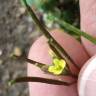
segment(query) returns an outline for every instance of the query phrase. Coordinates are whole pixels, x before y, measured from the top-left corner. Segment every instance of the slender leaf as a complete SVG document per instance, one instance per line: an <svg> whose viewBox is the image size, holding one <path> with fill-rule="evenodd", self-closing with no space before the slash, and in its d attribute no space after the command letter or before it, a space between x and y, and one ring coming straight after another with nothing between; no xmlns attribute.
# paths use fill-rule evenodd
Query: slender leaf
<svg viewBox="0 0 96 96"><path fill-rule="evenodd" d="M17 78L11 81L10 84L11 85L15 84L16 83L30 82L38 82L50 84L59 85L63 85L68 86L76 82L73 82L71 83L58 80L51 79L38 77L20 77L22 78Z"/></svg>

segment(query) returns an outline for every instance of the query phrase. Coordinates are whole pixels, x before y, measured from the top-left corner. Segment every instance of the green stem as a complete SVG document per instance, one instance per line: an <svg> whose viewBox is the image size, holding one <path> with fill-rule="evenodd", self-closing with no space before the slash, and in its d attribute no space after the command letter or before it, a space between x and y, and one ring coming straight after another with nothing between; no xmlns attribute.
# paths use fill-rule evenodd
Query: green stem
<svg viewBox="0 0 96 96"><path fill-rule="evenodd" d="M55 46L60 50L62 54L68 56L68 59L70 59L70 61L74 62L71 58L67 53L60 45L50 34L43 26L38 19L33 11L28 5L26 1L27 0L23 0L25 5L27 9L34 21L37 25L41 31L42 33L43 31L43 33L48 40L48 41L52 42L54 46ZM75 63L75 65L76 65L76 64Z"/></svg>
<svg viewBox="0 0 96 96"><path fill-rule="evenodd" d="M93 43L96 44L96 38L90 35L85 32L82 31L70 24L62 20L60 20L56 19L56 20L60 25L64 26L64 28L78 35L79 36L85 37L85 38L89 40Z"/></svg>

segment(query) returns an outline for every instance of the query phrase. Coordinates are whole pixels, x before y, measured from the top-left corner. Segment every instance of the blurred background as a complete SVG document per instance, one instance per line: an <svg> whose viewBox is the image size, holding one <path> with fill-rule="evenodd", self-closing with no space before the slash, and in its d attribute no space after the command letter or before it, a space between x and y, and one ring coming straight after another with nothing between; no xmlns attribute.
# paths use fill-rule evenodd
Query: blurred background
<svg viewBox="0 0 96 96"><path fill-rule="evenodd" d="M26 76L27 74L27 63L20 59L20 60L13 59L12 56L15 53L20 54L18 55L28 54L30 47L35 40L41 35L42 35L33 22L27 11L24 7L24 5L22 1L18 0L0 0L0 96L29 96L28 93L28 87L26 83L21 84L17 84L10 87L8 86L8 82L13 79L17 77ZM27 2L33 9L36 13L42 23L46 25L44 26L49 29L57 28L61 28L65 30L63 26L58 24L59 23L55 22L55 16L59 19L64 20L69 23L79 28L80 26L80 22L79 24L80 19L79 12L79 0L27 0ZM74 34L72 34L72 35L76 35ZM71 31L70 33L71 35ZM66 31L67 33L67 30Z"/></svg>

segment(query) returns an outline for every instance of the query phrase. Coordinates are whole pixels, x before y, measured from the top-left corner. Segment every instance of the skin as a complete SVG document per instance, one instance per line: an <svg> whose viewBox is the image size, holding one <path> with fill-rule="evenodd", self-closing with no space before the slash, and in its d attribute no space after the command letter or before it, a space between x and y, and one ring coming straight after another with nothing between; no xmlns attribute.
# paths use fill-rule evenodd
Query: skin
<svg viewBox="0 0 96 96"><path fill-rule="evenodd" d="M80 68L84 65L86 61L96 53L96 45L94 45L84 38L80 38L82 39L82 44L78 43L74 38L67 34L63 32L59 29L54 29L56 30L52 30L51 34L57 41L67 52L74 61L79 67ZM30 81L29 86L29 95L32 96L45 96L43 95L50 96L78 96L77 87L77 83L74 84L70 86L66 86L54 85L39 83L31 83ZM96 36L96 25L95 27L96 19L96 1L94 0L80 0L80 4L81 20L81 28L84 32L85 31L94 36ZM39 62L47 64L51 64L52 60L52 59L48 53L49 49L49 47L47 43L46 38L43 36L42 36L34 43L30 49L28 58L35 60ZM51 76L53 75L46 74L40 70L40 69L36 67L31 64L28 64L28 76L44 77L49 78L64 80L65 81L70 82L74 81L74 79L70 77L60 76ZM74 68L72 70L73 72L76 71Z"/></svg>
<svg viewBox="0 0 96 96"><path fill-rule="evenodd" d="M96 0L80 0L80 4L81 18L81 30L83 30L89 34L90 34L95 37L96 35ZM92 56L96 54L96 45L93 44L84 38L82 38L82 43L86 49L86 50L90 56Z"/></svg>

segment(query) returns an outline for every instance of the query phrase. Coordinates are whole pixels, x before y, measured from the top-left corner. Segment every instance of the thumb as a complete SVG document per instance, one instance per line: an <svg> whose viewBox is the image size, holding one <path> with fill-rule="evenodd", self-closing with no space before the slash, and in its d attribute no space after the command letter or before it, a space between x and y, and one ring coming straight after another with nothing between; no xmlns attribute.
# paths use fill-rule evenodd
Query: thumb
<svg viewBox="0 0 96 96"><path fill-rule="evenodd" d="M78 81L78 90L79 96L96 96L96 55L94 56L92 56L84 65L81 70L79 74Z"/></svg>
<svg viewBox="0 0 96 96"><path fill-rule="evenodd" d="M82 30L93 36L96 36L96 0L80 0L80 8L81 22L81 30ZM89 41L82 37L82 42L83 44L90 56L94 56L92 55L96 54L96 45L93 44Z"/></svg>

